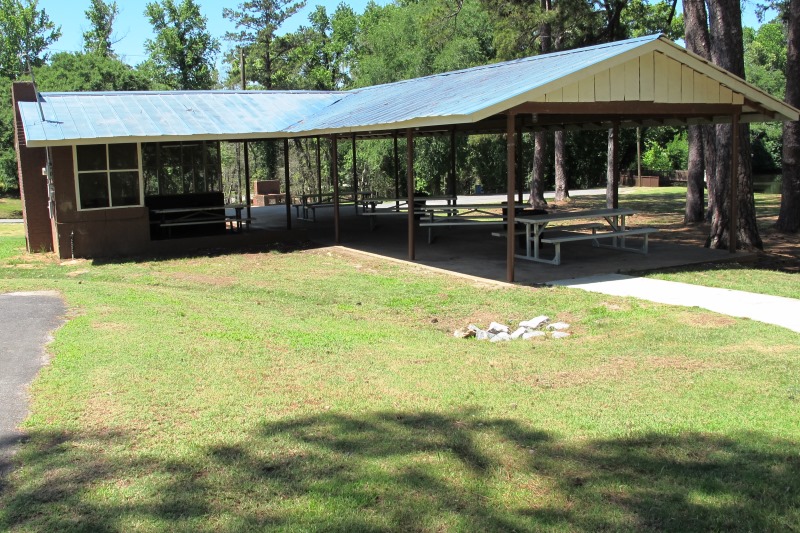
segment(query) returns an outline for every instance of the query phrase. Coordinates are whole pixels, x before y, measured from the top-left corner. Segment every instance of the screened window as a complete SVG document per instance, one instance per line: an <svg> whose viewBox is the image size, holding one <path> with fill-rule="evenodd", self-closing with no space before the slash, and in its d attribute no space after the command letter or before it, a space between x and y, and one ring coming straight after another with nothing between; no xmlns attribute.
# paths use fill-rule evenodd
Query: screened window
<svg viewBox="0 0 800 533"><path fill-rule="evenodd" d="M77 173L77 186L80 209L92 209L141 205L139 160L137 143L127 143L126 144L77 146L75 150Z"/></svg>
<svg viewBox="0 0 800 533"><path fill-rule="evenodd" d="M145 195L172 195L192 193L216 192L221 190L221 163L219 142L213 141L142 143L143 172L145 177Z"/></svg>

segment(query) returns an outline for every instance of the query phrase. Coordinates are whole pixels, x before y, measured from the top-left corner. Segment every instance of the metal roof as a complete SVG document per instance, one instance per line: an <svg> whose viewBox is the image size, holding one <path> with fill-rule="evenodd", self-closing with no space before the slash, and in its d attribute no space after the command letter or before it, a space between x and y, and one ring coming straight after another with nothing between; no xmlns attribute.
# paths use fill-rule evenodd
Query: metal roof
<svg viewBox="0 0 800 533"><path fill-rule="evenodd" d="M738 91L774 115L774 120L798 120L798 111L731 74L690 53L663 37L655 35L494 64L344 92L275 91L186 91L164 92L50 93L40 93L40 100L46 121L42 121L38 105L33 102L20 102L19 106L28 146L192 139L249 139L386 130L477 122L522 103L534 101L552 90L644 54L658 51L692 67ZM742 120L771 120L770 116L758 112Z"/></svg>

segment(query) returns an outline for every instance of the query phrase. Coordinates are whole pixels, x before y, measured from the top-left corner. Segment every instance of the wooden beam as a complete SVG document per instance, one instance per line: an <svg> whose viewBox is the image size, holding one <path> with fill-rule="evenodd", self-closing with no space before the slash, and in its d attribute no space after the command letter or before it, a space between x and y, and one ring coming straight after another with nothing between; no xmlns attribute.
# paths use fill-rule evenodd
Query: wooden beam
<svg viewBox="0 0 800 533"><path fill-rule="evenodd" d="M450 131L450 164L449 181L447 189L449 196L455 198L457 194L456 187L456 136L456 131L454 126Z"/></svg>
<svg viewBox="0 0 800 533"><path fill-rule="evenodd" d="M244 156L245 178L245 191L246 213L248 221L245 224L248 229L250 225L249 219L251 218L251 210L250 203L251 205L250 188L250 174L249 157L248 142L243 143ZM242 201L240 197L236 202Z"/></svg>
<svg viewBox="0 0 800 533"><path fill-rule="evenodd" d="M515 272L515 209L516 164L516 116L510 112L507 117L506 131L507 151L507 216L506 220L507 224L506 228L507 238L507 282L514 282Z"/></svg>
<svg viewBox="0 0 800 533"><path fill-rule="evenodd" d="M331 173L331 181L333 188L334 220L334 229L335 243L340 245L340 221L339 198L338 165L338 149L337 138L335 135L331 137L331 161L330 165Z"/></svg>
<svg viewBox="0 0 800 533"><path fill-rule="evenodd" d="M399 160L398 141L398 133L396 129L393 133L393 142L394 164L395 192L395 198L398 199L400 198ZM396 208L399 209L399 199L396 203Z"/></svg>
<svg viewBox="0 0 800 533"><path fill-rule="evenodd" d="M415 260L415 241L414 194L415 190L414 179L414 131L410 128L406 130L407 158L407 195L408 217L408 259L412 261Z"/></svg>
<svg viewBox="0 0 800 533"><path fill-rule="evenodd" d="M322 185L321 180L321 155L320 142L320 138L318 135L316 138L316 154L317 176L317 193L320 194L322 193L321 186Z"/></svg>
<svg viewBox="0 0 800 533"><path fill-rule="evenodd" d="M352 162L353 192L353 199L355 211L355 214L358 215L358 189L357 168L356 145L356 135L357 134L353 133L352 138Z"/></svg>
<svg viewBox="0 0 800 533"><path fill-rule="evenodd" d="M590 102L568 103L546 102L533 102L523 103L513 108L508 112L521 113L528 113L542 115L554 114L569 115L665 115L669 116L680 115L731 115L738 110L739 106L720 104L690 104L678 103L672 104L629 101L630 102Z"/></svg>
<svg viewBox="0 0 800 533"><path fill-rule="evenodd" d="M283 147L284 155L284 166L285 188L285 201L286 211L287 229L292 229L291 205L290 180L289 157L289 138L284 139Z"/></svg>

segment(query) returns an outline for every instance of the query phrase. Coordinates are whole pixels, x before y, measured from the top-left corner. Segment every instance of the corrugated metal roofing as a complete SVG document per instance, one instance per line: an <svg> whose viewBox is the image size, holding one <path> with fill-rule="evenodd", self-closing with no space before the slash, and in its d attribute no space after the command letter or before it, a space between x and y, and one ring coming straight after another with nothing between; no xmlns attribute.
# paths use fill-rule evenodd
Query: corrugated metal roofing
<svg viewBox="0 0 800 533"><path fill-rule="evenodd" d="M649 36L560 52L344 92L274 91L201 91L78 93L41 93L40 98L46 120L42 121L37 103L19 102L26 139L29 146L196 138L233 139L284 137L291 135L325 134L475 122L541 95L578 76L591 75L592 71L656 50L681 60L693 63L784 119L797 120L797 111L745 82L693 55L661 36Z"/></svg>
<svg viewBox="0 0 800 533"><path fill-rule="evenodd" d="M571 74L654 41L658 36L657 35L521 59L388 84L353 90L349 96L292 126L288 131L292 132L359 127L403 122L421 118L448 117L466 117L529 92Z"/></svg>
<svg viewBox="0 0 800 533"><path fill-rule="evenodd" d="M90 142L101 139L115 138L122 142L126 139L157 138L180 138L196 136L208 136L232 138L243 135L265 135L283 131L307 114L314 114L342 98L344 93L289 91L176 91L166 92L44 93L40 95L45 121L41 120L38 104L31 102L20 102L19 106L28 145L34 145L38 142L65 140Z"/></svg>

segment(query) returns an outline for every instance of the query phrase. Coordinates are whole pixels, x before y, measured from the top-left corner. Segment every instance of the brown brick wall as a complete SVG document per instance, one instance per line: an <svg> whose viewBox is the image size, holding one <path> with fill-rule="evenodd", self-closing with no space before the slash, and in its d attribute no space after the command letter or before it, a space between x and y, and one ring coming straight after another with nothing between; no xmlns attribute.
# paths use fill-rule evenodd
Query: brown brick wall
<svg viewBox="0 0 800 533"><path fill-rule="evenodd" d="M42 172L42 168L46 166L46 154L44 148L28 148L26 145L17 103L21 101L36 101L36 90L31 82L15 82L12 87L12 101L14 109L15 146L17 157L18 177L22 201L24 223L28 250L34 252L53 250L53 232L48 210L48 196L46 179Z"/></svg>
<svg viewBox="0 0 800 533"><path fill-rule="evenodd" d="M148 209L141 207L78 211L75 184L72 147L52 147L51 154L56 207L55 220L49 219L47 181L42 174L42 168L46 166L46 152L44 148L27 148L16 101L36 101L36 93L32 83L14 83L12 91L15 112L15 129L19 179L28 248L30 252L55 251L62 258L79 257L103 257L133 255L147 252L150 248L149 223Z"/></svg>

